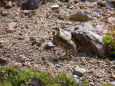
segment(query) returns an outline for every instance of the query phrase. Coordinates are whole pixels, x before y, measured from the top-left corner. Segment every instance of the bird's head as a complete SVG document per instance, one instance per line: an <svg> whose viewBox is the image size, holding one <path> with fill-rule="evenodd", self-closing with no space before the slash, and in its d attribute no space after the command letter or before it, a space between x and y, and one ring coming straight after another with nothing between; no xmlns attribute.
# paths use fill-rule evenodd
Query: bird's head
<svg viewBox="0 0 115 86"><path fill-rule="evenodd" d="M56 34L60 34L61 29L58 27L54 27L56 28L52 28L54 29Z"/></svg>

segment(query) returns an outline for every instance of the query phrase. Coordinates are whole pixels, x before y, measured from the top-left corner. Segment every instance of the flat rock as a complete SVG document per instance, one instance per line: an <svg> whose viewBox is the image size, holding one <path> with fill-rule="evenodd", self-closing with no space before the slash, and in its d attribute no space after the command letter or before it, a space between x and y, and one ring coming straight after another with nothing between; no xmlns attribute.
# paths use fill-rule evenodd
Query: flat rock
<svg viewBox="0 0 115 86"><path fill-rule="evenodd" d="M93 18L86 14L82 12L76 12L78 13L74 13L70 15L69 19L71 20L84 22L93 20Z"/></svg>
<svg viewBox="0 0 115 86"><path fill-rule="evenodd" d="M84 68L82 68L78 66L77 66L73 69L77 72L83 74L87 72L88 71Z"/></svg>
<svg viewBox="0 0 115 86"><path fill-rule="evenodd" d="M44 49L50 49L54 47L55 45L51 42L49 42L45 44Z"/></svg>

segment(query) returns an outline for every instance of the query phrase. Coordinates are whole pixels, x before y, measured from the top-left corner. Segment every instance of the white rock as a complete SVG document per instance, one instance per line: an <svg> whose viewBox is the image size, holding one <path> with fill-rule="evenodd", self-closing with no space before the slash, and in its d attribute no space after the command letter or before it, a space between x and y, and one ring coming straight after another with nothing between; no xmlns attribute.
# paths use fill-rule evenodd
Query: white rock
<svg viewBox="0 0 115 86"><path fill-rule="evenodd" d="M73 75L73 78L78 78L78 76L77 75Z"/></svg>
<svg viewBox="0 0 115 86"><path fill-rule="evenodd" d="M115 86L115 81L114 81L110 83L113 84L111 85Z"/></svg>
<svg viewBox="0 0 115 86"><path fill-rule="evenodd" d="M87 70L78 66L76 66L75 69L75 71L80 73L83 74L87 72Z"/></svg>
<svg viewBox="0 0 115 86"><path fill-rule="evenodd" d="M12 22L8 24L8 28L6 28L6 32L11 33L15 32L16 31L15 28L17 23L16 22Z"/></svg>
<svg viewBox="0 0 115 86"><path fill-rule="evenodd" d="M16 22L12 22L8 24L9 28L14 28L15 27L17 23Z"/></svg>
<svg viewBox="0 0 115 86"><path fill-rule="evenodd" d="M58 5L52 5L51 8L52 10L56 10L60 8L60 6Z"/></svg>
<svg viewBox="0 0 115 86"><path fill-rule="evenodd" d="M22 67L22 63L19 63L17 62L13 64L15 65L13 66L18 67Z"/></svg>
<svg viewBox="0 0 115 86"><path fill-rule="evenodd" d="M51 42L49 42L45 44L44 49L50 49L54 47L55 45Z"/></svg>

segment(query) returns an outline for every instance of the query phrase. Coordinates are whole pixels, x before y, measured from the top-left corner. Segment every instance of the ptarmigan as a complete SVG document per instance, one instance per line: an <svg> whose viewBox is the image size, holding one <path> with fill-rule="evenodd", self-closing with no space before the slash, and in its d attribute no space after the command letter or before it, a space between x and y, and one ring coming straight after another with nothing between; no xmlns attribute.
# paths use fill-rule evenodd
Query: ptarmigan
<svg viewBox="0 0 115 86"><path fill-rule="evenodd" d="M53 38L52 42L58 46L65 52L68 57L68 55L71 56L75 56L76 54L76 47L74 43L71 39L71 34L70 34L66 31L62 29L55 27L57 28L53 28L56 32L56 33L53 37Z"/></svg>

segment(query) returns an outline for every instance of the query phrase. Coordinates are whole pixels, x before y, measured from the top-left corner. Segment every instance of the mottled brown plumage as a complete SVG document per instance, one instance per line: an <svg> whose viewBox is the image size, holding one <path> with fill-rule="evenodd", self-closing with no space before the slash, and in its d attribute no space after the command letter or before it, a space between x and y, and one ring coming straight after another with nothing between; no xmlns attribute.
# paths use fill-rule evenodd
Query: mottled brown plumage
<svg viewBox="0 0 115 86"><path fill-rule="evenodd" d="M54 28L56 31L56 33L53 37L53 43L60 47L66 54L67 55L72 55L72 56L76 54L76 47L74 43L71 39L71 35L67 33L65 32L67 31L62 31L62 29L58 28Z"/></svg>

